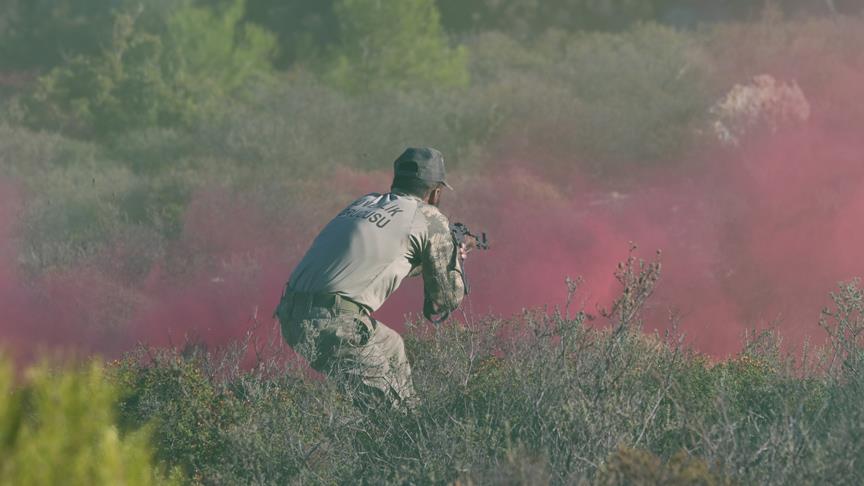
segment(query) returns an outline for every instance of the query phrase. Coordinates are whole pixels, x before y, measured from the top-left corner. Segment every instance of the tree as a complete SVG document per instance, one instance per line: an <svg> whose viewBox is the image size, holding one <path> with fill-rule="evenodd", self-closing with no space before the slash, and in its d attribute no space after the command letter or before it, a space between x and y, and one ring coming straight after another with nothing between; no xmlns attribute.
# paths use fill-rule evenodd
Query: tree
<svg viewBox="0 0 864 486"><path fill-rule="evenodd" d="M76 56L91 56L99 54L111 44L115 17L120 14L138 12L137 21L139 26L159 26L164 20L178 10L192 5L194 0L0 0L0 29L0 63L16 68L35 69L50 69Z"/></svg>
<svg viewBox="0 0 864 486"><path fill-rule="evenodd" d="M184 83L197 90L206 87L215 94L225 95L239 87L251 78L269 74L272 69L272 59L276 49L275 36L262 28L244 22L246 0L231 0L211 7L203 6L184 8L168 19L167 28L174 70Z"/></svg>
<svg viewBox="0 0 864 486"><path fill-rule="evenodd" d="M121 484L131 486L182 485L182 474L178 468L168 472L156 466L148 428L122 434L118 427L116 408L120 390L113 384L103 366L94 361L86 367L58 372L45 365L27 370L28 383L20 388L15 386L13 370L8 358L0 353L0 483L22 485L64 484L68 485Z"/></svg>
<svg viewBox="0 0 864 486"><path fill-rule="evenodd" d="M269 59L275 48L275 39L259 27L242 25L244 0L234 0L225 7L204 7L188 6L178 10L160 24L147 24L141 16L144 10L115 15L112 36L107 48L95 55L78 55L40 78L34 94L25 102L29 124L39 127L59 129L85 136L105 136L132 129L153 126L174 126L187 124L208 113L228 95L251 77L268 73L271 68Z"/></svg>
<svg viewBox="0 0 864 486"><path fill-rule="evenodd" d="M444 20L444 25L455 32L471 32L493 30L501 31L520 38L528 38L540 35L551 29L558 29L567 31L620 29L628 26L635 21L654 19L659 11L658 5L669 1L667 0L489 0L438 0Z"/></svg>
<svg viewBox="0 0 864 486"><path fill-rule="evenodd" d="M282 0L248 0L245 17L250 21L263 26L278 35L280 48L276 60L276 65L281 68L286 68L296 63L306 63L313 62L324 56L326 52L339 42L339 23L334 11L335 0L293 0L289 2Z"/></svg>
<svg viewBox="0 0 864 486"><path fill-rule="evenodd" d="M339 0L334 9L340 25L341 38L340 42L326 70L325 77L334 84L348 91L358 92L387 88L422 88L463 85L468 83L467 51L464 47L451 48L441 28L440 15L433 0Z"/></svg>

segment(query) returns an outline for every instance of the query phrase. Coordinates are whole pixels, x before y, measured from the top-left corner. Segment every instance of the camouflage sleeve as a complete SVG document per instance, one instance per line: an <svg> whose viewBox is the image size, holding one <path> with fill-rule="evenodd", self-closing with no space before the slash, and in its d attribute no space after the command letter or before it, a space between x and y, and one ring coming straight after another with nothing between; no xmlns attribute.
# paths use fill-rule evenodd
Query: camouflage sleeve
<svg viewBox="0 0 864 486"><path fill-rule="evenodd" d="M424 315L428 318L435 315L445 316L456 309L464 298L464 289L461 265L459 261L457 249L450 231L448 220L438 209L432 206L420 207L420 212L425 216L426 222L425 234L420 251L420 260L424 285Z"/></svg>

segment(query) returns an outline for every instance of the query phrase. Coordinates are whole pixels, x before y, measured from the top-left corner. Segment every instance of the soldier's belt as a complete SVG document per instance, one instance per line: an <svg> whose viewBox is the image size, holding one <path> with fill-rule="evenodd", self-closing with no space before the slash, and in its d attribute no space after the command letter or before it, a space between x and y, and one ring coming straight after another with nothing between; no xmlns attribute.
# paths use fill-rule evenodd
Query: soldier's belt
<svg viewBox="0 0 864 486"><path fill-rule="evenodd" d="M291 308L295 311L299 310L308 312L311 308L318 307L332 310L337 314L365 314L366 310L363 306L351 300L336 294L322 293L309 293L295 292L290 290L286 290L285 298Z"/></svg>

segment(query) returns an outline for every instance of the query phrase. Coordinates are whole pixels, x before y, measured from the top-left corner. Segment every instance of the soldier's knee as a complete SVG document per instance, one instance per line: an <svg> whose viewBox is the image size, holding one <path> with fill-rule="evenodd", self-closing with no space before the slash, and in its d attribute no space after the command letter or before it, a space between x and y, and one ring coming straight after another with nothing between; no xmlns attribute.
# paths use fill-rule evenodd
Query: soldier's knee
<svg viewBox="0 0 864 486"><path fill-rule="evenodd" d="M397 332L390 328L386 326L380 324L376 330L382 332L382 337L381 341L389 347L404 348L404 342L402 337Z"/></svg>

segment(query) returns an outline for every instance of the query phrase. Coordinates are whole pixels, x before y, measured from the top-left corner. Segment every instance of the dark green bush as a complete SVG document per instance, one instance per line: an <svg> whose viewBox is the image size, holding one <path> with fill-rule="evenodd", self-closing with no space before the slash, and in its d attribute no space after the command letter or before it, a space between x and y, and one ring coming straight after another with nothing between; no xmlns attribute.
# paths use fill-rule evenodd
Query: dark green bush
<svg viewBox="0 0 864 486"><path fill-rule="evenodd" d="M325 75L334 85L350 92L364 92L390 88L433 88L466 85L469 81L466 66L468 52L463 48L451 48L440 26L439 14L433 0L380 1L376 0L338 0L334 6L336 16L340 25L340 42Z"/></svg>
<svg viewBox="0 0 864 486"><path fill-rule="evenodd" d="M0 30L0 64L22 68L38 67L49 68L61 62L64 56L89 55L97 53L101 48L104 41L110 37L111 30L112 0L89 0L85 1L63 0L5 0L0 3L2 23Z"/></svg>
<svg viewBox="0 0 864 486"><path fill-rule="evenodd" d="M473 149L487 141L491 133L490 120L493 108L462 93L434 92L407 93L389 90L358 97L334 91L305 76L299 76L283 86L260 85L249 94L250 102L236 108L225 116L200 124L193 140L200 152L216 159L232 161L235 166L269 168L277 166L315 181L321 173L332 174L333 167L345 167L357 170L386 170L402 147L419 144L433 145L448 154L448 165L462 170L478 163L468 158Z"/></svg>
<svg viewBox="0 0 864 486"><path fill-rule="evenodd" d="M295 0L288 2L281 0L247 0L247 18L251 21L263 26L278 36L280 49L275 63L281 68L288 68L296 63L303 64L315 63L327 55L328 51L340 40L339 23L334 10L335 0Z"/></svg>
<svg viewBox="0 0 864 486"><path fill-rule="evenodd" d="M146 274L154 263L164 256L168 243L180 236L183 228L183 216L196 181L177 175L183 173L161 168L161 174L136 174L123 166L134 164L112 160L110 152L94 144L73 140L60 136L0 125L0 176L16 181L27 198L18 226L20 261L26 269L36 273L83 264L96 264L105 268L114 276L135 281Z"/></svg>
<svg viewBox="0 0 864 486"><path fill-rule="evenodd" d="M708 464L702 460L690 457L683 451L673 456L666 464L658 457L646 451L636 449L622 448L609 457L606 463L600 470L595 484L599 486L634 486L638 485L703 486L716 486L732 484L731 481L721 479L715 474L711 472Z"/></svg>
<svg viewBox="0 0 864 486"><path fill-rule="evenodd" d="M473 96L496 108L496 130L506 139L526 139L549 155L570 164L577 159L583 167L600 171L623 166L651 165L678 160L700 137L696 134L704 124L718 89L713 85L713 64L694 35L649 23L620 34L575 34L549 33L529 49L500 34L484 34L470 44L472 51L472 73L480 89Z"/></svg>
<svg viewBox="0 0 864 486"><path fill-rule="evenodd" d="M169 127L187 125L217 111L231 93L252 77L269 74L275 42L271 35L254 26L242 24L244 0L236 0L223 9L191 6L179 9L163 19L160 28L148 28L140 18L141 12L117 14L114 18L112 36L106 40L106 47L98 53L75 56L40 79L34 94L27 100L25 118L30 125L92 137L106 137L131 130L157 126Z"/></svg>

